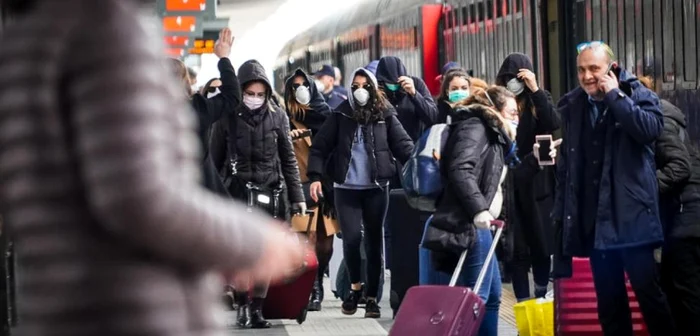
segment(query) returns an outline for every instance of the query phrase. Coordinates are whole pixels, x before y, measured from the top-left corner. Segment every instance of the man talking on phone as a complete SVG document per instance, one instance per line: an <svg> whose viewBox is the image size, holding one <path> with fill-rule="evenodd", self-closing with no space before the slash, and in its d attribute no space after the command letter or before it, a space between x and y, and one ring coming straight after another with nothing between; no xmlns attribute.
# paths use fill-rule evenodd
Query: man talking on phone
<svg viewBox="0 0 700 336"><path fill-rule="evenodd" d="M626 273L637 298L646 324L651 335L675 335L675 327L666 298L660 287L653 252L663 243L663 233L658 211L658 190L655 172L653 144L663 130L663 118L658 97L644 86L631 74L616 65L612 49L602 41L578 44L577 70L580 87L566 94L558 104L563 127L563 141L557 168L558 179L553 217L557 233L557 247L554 270L555 277L571 277L571 257L589 257L598 301L598 314L605 335L632 336L633 332L625 278Z"/></svg>

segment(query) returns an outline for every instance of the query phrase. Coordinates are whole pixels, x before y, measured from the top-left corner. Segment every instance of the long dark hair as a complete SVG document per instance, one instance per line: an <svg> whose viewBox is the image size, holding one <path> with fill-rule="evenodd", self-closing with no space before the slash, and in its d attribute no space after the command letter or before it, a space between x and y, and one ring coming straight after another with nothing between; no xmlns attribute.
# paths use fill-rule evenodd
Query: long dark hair
<svg viewBox="0 0 700 336"><path fill-rule="evenodd" d="M357 104L353 104L353 117L359 124L368 124L383 120L385 112L388 106L388 102L384 93L378 88L374 79L369 77L364 71L356 71L353 78L353 83L355 77L360 76L365 78L367 83L370 87L368 90L370 96L368 103L364 106L360 106ZM351 89L351 95L358 88L353 86ZM354 100L354 97L349 98Z"/></svg>
<svg viewBox="0 0 700 336"><path fill-rule="evenodd" d="M454 78L459 77L463 78L471 85L471 79L464 69L460 68L454 68L447 71L443 77L439 94L438 99L439 100L449 101L448 92L450 83Z"/></svg>

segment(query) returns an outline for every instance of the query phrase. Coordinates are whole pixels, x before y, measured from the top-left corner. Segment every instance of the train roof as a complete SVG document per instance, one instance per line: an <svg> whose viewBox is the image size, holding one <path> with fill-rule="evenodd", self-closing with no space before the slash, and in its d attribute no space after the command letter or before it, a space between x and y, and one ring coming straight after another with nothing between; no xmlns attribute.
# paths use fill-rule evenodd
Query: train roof
<svg viewBox="0 0 700 336"><path fill-rule="evenodd" d="M424 4L434 4L441 3L441 1L431 0L365 0L344 11L333 14L307 30L297 35L288 42L285 45L280 52L280 58L294 53L310 45L320 42L326 41L343 34L353 29L372 24L377 23L403 13L407 10L417 7Z"/></svg>

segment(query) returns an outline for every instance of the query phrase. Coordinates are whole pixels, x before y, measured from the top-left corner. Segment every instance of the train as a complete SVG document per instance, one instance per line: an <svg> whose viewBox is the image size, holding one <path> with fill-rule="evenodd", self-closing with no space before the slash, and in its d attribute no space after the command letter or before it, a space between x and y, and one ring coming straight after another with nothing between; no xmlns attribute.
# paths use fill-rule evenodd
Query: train
<svg viewBox="0 0 700 336"><path fill-rule="evenodd" d="M576 62L576 46L583 41L603 41L611 46L621 67L635 74L652 76L658 96L672 102L686 114L689 136L697 144L700 134L700 80L699 52L700 24L700 3L694 0L458 0L451 1L404 0L366 0L345 11L336 13L289 40L279 54L273 71L276 90L282 93L285 79L298 67L313 73L323 64L332 64L340 68L343 74L351 74L355 69L383 56L399 56L405 63L410 74L422 77L433 94L438 94L439 83L436 79L446 61L456 61L475 76L493 83L501 62L511 52L523 52L531 57L540 85L550 91L555 100L578 85ZM348 87L352 79L344 76L342 85Z"/></svg>

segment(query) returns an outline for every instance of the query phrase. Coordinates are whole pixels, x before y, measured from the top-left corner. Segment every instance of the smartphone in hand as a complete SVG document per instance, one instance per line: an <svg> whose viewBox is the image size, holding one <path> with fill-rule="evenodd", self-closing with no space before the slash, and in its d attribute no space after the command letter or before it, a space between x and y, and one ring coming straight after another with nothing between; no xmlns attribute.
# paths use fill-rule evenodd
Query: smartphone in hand
<svg viewBox="0 0 700 336"><path fill-rule="evenodd" d="M546 135L536 135L535 141L539 144L538 153L538 162L540 166L554 165L555 163L554 158L550 157L550 153L553 140L552 139L552 134Z"/></svg>

